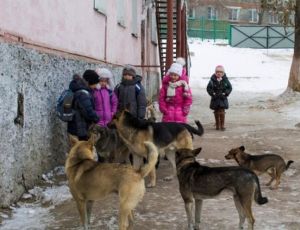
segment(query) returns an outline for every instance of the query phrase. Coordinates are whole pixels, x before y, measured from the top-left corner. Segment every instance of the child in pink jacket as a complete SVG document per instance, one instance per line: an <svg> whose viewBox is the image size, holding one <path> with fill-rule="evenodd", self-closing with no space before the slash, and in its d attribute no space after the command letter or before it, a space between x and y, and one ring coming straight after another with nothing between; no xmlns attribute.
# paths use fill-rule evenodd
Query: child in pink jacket
<svg viewBox="0 0 300 230"><path fill-rule="evenodd" d="M95 110L100 119L99 118L98 125L99 125L103 127L106 127L108 123L112 120L113 115L115 114L117 110L118 100L113 90L112 79L113 75L112 75L111 71L105 68L99 68L95 70L96 72L99 76L99 80L100 80L96 87L97 88L93 90L93 94L95 105Z"/></svg>
<svg viewBox="0 0 300 230"><path fill-rule="evenodd" d="M190 110L190 107L192 103L192 97L190 88L186 80L182 78L182 72L183 68L181 64L177 63L173 63L168 71L168 74L164 77L162 87L160 90L159 99L159 108L163 115L162 122L170 122L187 123L187 116Z"/></svg>

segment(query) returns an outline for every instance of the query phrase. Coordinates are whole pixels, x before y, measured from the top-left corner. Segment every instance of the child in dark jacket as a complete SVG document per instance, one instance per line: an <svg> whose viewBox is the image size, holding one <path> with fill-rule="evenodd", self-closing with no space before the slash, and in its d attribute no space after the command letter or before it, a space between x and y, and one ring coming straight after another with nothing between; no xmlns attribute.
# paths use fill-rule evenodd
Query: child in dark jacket
<svg viewBox="0 0 300 230"><path fill-rule="evenodd" d="M145 92L145 90L141 83L142 77L136 74L135 68L132 66L129 65L125 66L122 72L122 78L121 83L118 84L115 88L114 92L116 93L118 100L118 111L120 111L124 109L129 105L130 105L130 113L136 117L140 119L144 119L145 118L147 102Z"/></svg>
<svg viewBox="0 0 300 230"><path fill-rule="evenodd" d="M232 90L232 87L230 82L225 73L224 68L222 65L218 65L215 69L215 73L212 75L210 80L207 86L207 91L208 93L211 97L210 108L215 111L214 112L216 125L216 130L220 130L224 131L225 129L225 109L228 109L229 107L228 99L227 98L230 94Z"/></svg>
<svg viewBox="0 0 300 230"><path fill-rule="evenodd" d="M72 135L77 136L79 140L88 140L88 130L89 126L93 123L98 123L99 118L94 109L95 109L94 101L91 92L91 90L84 80L78 75L74 75L73 79L69 85L69 89L71 89L74 94L73 104L72 107L75 112L73 120L68 122L68 126L67 129L68 133ZM86 70L83 77L87 76L97 74L89 71L93 70Z"/></svg>

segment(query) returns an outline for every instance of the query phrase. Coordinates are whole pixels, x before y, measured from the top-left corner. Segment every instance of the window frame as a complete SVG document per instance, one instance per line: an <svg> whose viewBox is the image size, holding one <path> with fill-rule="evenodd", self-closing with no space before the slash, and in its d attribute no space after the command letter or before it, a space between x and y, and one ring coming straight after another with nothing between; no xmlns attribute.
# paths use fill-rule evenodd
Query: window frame
<svg viewBox="0 0 300 230"><path fill-rule="evenodd" d="M238 22L239 20L240 12L241 8L239 7L232 7L228 8L229 12L228 19L229 21ZM234 17L230 18L230 16L234 16L233 15L234 10L236 13L236 20Z"/></svg>
<svg viewBox="0 0 300 230"><path fill-rule="evenodd" d="M105 0L94 0L94 10L104 15L106 15L107 5L106 3L108 2Z"/></svg>

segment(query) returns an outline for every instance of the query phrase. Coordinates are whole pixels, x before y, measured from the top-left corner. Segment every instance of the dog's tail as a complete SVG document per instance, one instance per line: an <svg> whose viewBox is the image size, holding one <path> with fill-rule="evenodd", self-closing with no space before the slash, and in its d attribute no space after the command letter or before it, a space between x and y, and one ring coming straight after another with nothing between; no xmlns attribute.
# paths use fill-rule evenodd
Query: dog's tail
<svg viewBox="0 0 300 230"><path fill-rule="evenodd" d="M148 153L148 163L141 167L140 172L140 173L143 178L147 176L155 167L158 157L158 152L157 148L152 142L146 141L144 143L147 149Z"/></svg>
<svg viewBox="0 0 300 230"><path fill-rule="evenodd" d="M192 135L195 134L199 136L202 136L204 132L203 126L202 125L199 120L195 120L195 124L197 125L197 129L196 129L188 124L183 124L185 127Z"/></svg>
<svg viewBox="0 0 300 230"><path fill-rule="evenodd" d="M255 200L257 204L262 205L268 202L268 198L267 197L263 197L261 192L260 183L258 178L255 174L255 178L256 184L257 185L255 191Z"/></svg>
<svg viewBox="0 0 300 230"><path fill-rule="evenodd" d="M290 164L294 163L294 161L290 160L289 160L286 165L286 170L289 168Z"/></svg>

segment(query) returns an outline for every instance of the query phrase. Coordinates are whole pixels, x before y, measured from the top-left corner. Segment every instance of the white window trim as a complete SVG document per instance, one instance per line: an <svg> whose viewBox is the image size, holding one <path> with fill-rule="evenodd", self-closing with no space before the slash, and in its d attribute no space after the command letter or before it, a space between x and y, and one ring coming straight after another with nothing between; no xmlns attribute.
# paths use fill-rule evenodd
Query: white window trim
<svg viewBox="0 0 300 230"><path fill-rule="evenodd" d="M126 27L125 18L126 18L125 13L126 13L125 6L126 8L125 1L123 0L118 0L117 3L117 24L120 25L120 26L125 28Z"/></svg>
<svg viewBox="0 0 300 230"><path fill-rule="evenodd" d="M131 16L132 14L131 25L131 29L132 33L131 31L132 36L136 37L137 39L138 35L138 17L139 19L138 14L138 8L137 1L139 0L132 0L132 6L131 8L132 12Z"/></svg>
<svg viewBox="0 0 300 230"><path fill-rule="evenodd" d="M213 6L208 6L207 9L208 10L210 7L211 11L211 16L213 17L209 17L210 14L207 12L208 14L207 20L208 19L209 20L213 20L217 19L217 9Z"/></svg>
<svg viewBox="0 0 300 230"><path fill-rule="evenodd" d="M251 13L251 17L249 21L249 22L253 23L257 23L259 18L257 17L259 17L256 9L250 9ZM254 14L255 11L256 13L256 19L254 19L255 12Z"/></svg>
<svg viewBox="0 0 300 230"><path fill-rule="evenodd" d="M94 0L94 10L95 10L100 13L106 15L106 5L107 7L106 2L107 4L106 0Z"/></svg>
<svg viewBox="0 0 300 230"><path fill-rule="evenodd" d="M195 8L191 8L190 10L192 10L192 16L190 16L190 11L188 17L191 19L195 19Z"/></svg>
<svg viewBox="0 0 300 230"><path fill-rule="evenodd" d="M237 10L237 19L230 19L229 16L230 16L230 12L229 12L228 19L230 21L236 22L239 21L241 7L228 7L228 9L229 11L233 10Z"/></svg>

